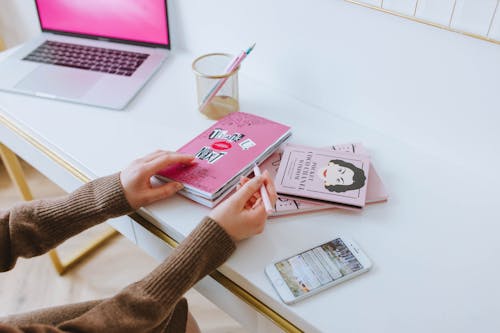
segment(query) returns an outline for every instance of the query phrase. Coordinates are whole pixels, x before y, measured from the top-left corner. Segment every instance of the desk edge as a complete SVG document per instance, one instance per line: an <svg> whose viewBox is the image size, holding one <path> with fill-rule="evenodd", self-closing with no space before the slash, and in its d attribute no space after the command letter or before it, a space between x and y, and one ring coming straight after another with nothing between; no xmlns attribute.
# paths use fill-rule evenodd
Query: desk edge
<svg viewBox="0 0 500 333"><path fill-rule="evenodd" d="M242 287L217 270L209 275L212 278L232 293L271 321L286 332L304 332ZM57 154L52 151L28 133L24 131L12 120L8 118L4 115L0 113L0 123L6 127L40 151L46 155L52 160L68 171L71 174L84 183L91 181L90 177ZM179 243L169 235L155 226L139 213L136 212L129 215L129 217L159 238L172 248L178 247Z"/></svg>

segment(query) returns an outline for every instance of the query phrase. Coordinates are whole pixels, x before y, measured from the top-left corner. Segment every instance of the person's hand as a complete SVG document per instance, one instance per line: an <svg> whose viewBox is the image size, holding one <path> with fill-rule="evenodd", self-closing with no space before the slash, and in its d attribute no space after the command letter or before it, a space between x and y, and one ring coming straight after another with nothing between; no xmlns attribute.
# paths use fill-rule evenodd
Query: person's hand
<svg viewBox="0 0 500 333"><path fill-rule="evenodd" d="M178 191L183 188L183 184L176 182L170 182L157 187L153 187L150 182L150 178L159 171L173 164L180 163L190 164L193 160L194 156L159 150L134 161L120 173L120 180L125 192L125 196L130 205L134 210L162 199L170 197Z"/></svg>
<svg viewBox="0 0 500 333"><path fill-rule="evenodd" d="M224 201L210 212L208 216L214 220L231 236L234 241L239 241L262 232L264 228L267 217L267 212L260 196L260 186L264 184L268 193L272 207L275 204L277 197L273 181L271 180L267 171L264 171L262 176L256 177L250 180L247 178L242 178L241 185L233 195Z"/></svg>

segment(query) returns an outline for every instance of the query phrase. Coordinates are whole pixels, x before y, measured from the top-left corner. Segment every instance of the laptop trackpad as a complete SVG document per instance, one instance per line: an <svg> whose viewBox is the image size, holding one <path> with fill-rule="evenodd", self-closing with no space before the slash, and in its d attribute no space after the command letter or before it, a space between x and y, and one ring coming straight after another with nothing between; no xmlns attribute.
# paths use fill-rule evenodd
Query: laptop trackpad
<svg viewBox="0 0 500 333"><path fill-rule="evenodd" d="M78 98L84 95L101 78L103 74L96 72L80 70L69 68L50 65L41 65L19 82L17 83L16 88L20 90L33 92L35 93L39 92L64 98Z"/></svg>

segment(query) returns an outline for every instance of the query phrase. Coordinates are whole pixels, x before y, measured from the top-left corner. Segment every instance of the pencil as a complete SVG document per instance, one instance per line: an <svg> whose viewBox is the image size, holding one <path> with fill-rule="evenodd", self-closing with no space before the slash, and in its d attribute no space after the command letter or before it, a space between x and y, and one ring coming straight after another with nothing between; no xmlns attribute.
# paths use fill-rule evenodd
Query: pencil
<svg viewBox="0 0 500 333"><path fill-rule="evenodd" d="M212 100L214 98L225 83L229 77L224 77L226 78L219 79L217 82L203 99L201 105L198 107L201 112ZM225 69L225 74L229 74L237 68L250 53L253 49L257 43L255 43L246 50L247 51L243 51L231 61L230 65Z"/></svg>
<svg viewBox="0 0 500 333"><path fill-rule="evenodd" d="M264 185L261 185L260 189L260 193L267 213L269 214L273 212L273 209L270 200L269 195ZM260 176L261 174L261 172L257 164L256 163L253 169L255 176Z"/></svg>

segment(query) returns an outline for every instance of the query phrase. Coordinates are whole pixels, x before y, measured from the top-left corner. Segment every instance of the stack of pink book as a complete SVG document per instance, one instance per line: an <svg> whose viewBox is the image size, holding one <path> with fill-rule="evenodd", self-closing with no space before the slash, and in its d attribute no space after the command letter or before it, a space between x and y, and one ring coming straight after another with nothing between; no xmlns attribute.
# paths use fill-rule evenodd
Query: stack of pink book
<svg viewBox="0 0 500 333"><path fill-rule="evenodd" d="M197 202L209 207L215 206L229 194L235 187L241 176L246 176L252 172L255 163L260 164L279 148L282 143L290 137L291 133L290 127L262 117L242 112L234 112L218 121L180 148L178 152L195 155L196 163L189 165L176 164L160 172L155 176L164 181L174 181L181 182L185 187L179 193Z"/></svg>
<svg viewBox="0 0 500 333"><path fill-rule="evenodd" d="M286 144L261 164L261 170L267 170L275 180L275 184L279 197L272 216L276 216L321 210L332 208L344 208L354 210L360 210L368 203L382 202L387 200L388 195L382 182L371 163L367 152L361 143L345 144L322 148L317 148L290 144Z"/></svg>
<svg viewBox="0 0 500 333"><path fill-rule="evenodd" d="M235 112L218 121L176 151L196 156L195 163L188 165L176 164L161 171L156 175L160 180L181 182L185 188L178 193L209 207L214 207L233 191L241 176L247 176L252 172L254 164L261 164L262 170L267 169L274 179L279 198L276 204L273 216L320 210L335 207L361 211L365 204L387 200L387 193L369 158L367 152L361 144L348 144L319 148L284 143L291 135L290 127L262 117L241 112Z"/></svg>

